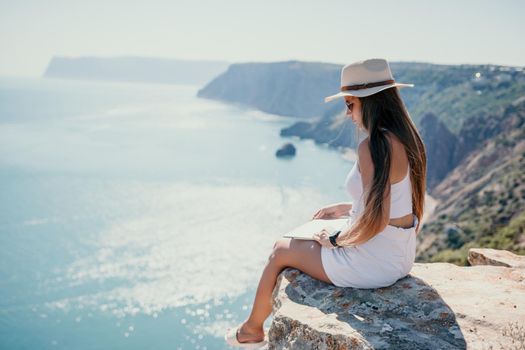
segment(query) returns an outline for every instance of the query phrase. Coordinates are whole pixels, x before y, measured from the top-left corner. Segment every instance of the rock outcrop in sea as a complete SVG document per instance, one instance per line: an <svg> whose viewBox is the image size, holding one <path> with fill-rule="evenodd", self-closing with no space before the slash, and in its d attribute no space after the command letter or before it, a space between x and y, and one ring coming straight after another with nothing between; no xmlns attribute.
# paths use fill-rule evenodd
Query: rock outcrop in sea
<svg viewBox="0 0 525 350"><path fill-rule="evenodd" d="M276 156L281 158L284 157L291 157L295 156L296 152L296 150L295 146L291 143L285 143L284 145L279 148L276 152Z"/></svg>

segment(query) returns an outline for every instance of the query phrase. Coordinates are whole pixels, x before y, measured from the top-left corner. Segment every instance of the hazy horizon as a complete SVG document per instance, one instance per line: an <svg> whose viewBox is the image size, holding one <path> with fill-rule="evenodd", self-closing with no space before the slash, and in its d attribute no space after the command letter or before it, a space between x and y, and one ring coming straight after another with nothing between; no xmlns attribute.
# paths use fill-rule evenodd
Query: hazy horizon
<svg viewBox="0 0 525 350"><path fill-rule="evenodd" d="M349 4L341 0L306 5L298 1L281 2L274 0L262 3L233 0L226 3L158 0L130 5L121 0L84 2L59 0L43 3L34 0L14 3L0 0L0 76L42 76L52 56L73 57L113 57L132 56L186 60L202 60L223 61L231 63L288 61L293 60L344 64L371 57L383 57L391 61L420 62L439 64L488 64L512 66L525 66L525 49L519 43L525 35L525 27L520 22L525 12L525 3L515 0L454 2L450 0L434 3L423 3L413 0L406 0L395 2L381 1Z"/></svg>

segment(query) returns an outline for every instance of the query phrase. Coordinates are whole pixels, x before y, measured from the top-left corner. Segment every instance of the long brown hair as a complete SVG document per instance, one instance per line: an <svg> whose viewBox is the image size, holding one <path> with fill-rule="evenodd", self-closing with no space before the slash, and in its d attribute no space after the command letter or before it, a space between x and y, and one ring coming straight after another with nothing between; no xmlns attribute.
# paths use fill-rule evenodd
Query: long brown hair
<svg viewBox="0 0 525 350"><path fill-rule="evenodd" d="M369 143L374 169L372 184L368 190L363 192L364 210L347 231L341 233L340 243L345 246L361 244L369 240L379 233L383 216L383 197L390 189L390 183L389 179L392 154L390 144L383 128L395 135L403 145L406 152L410 166L410 178L412 186L412 212L418 217L418 223L416 227L416 234L418 233L424 209L424 205L426 182L426 151L423 141L402 100L397 87L393 87L381 91L372 95L360 98L362 106L362 124L369 134Z"/></svg>

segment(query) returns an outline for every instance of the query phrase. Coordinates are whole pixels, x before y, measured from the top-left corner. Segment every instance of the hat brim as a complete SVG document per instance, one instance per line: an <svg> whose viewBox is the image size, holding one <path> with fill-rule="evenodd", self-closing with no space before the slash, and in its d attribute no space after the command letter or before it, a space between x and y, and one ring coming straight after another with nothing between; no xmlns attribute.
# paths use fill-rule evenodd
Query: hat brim
<svg viewBox="0 0 525 350"><path fill-rule="evenodd" d="M365 97L376 93L389 88L393 87L397 87L401 88L406 87L413 87L415 84L395 83L390 85L379 86L366 89L350 91L343 91L338 93L334 95L328 96L324 99L325 103L329 102L340 97L349 96L361 97Z"/></svg>

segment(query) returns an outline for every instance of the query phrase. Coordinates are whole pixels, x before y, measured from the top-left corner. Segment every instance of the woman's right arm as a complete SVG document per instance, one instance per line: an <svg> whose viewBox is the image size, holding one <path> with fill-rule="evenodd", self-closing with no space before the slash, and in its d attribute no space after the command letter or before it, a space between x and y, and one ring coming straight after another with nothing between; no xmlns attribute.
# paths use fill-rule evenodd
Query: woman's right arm
<svg viewBox="0 0 525 350"><path fill-rule="evenodd" d="M338 218L342 216L348 216L349 212L352 207L352 203L346 202L341 202L337 203L334 203L326 206L320 209L313 215L312 219L333 218Z"/></svg>
<svg viewBox="0 0 525 350"><path fill-rule="evenodd" d="M338 204L340 205L341 211L340 215L348 215L350 210L352 209L353 205L353 203L351 202L342 202Z"/></svg>

